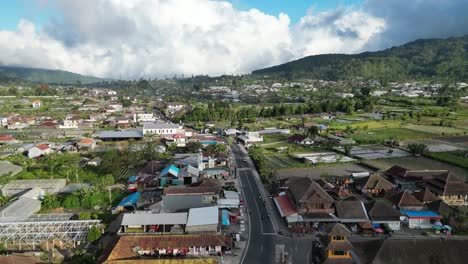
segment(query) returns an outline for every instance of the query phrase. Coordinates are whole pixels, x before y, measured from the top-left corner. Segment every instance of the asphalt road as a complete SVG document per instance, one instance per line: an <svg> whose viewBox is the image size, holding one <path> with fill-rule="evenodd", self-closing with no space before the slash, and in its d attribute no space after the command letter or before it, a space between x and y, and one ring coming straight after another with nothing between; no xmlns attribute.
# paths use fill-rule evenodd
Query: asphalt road
<svg viewBox="0 0 468 264"><path fill-rule="evenodd" d="M244 254L241 259L241 264L279 263L279 256L283 251L288 255L286 263L311 263L312 243L312 238L294 238L278 235L279 225L281 224L277 212L273 212L272 202L268 200L268 196L258 177L256 170L249 156L242 151L238 145L232 145L231 150L234 156L236 163L236 168L246 206L249 212L249 227L248 232L249 236Z"/></svg>

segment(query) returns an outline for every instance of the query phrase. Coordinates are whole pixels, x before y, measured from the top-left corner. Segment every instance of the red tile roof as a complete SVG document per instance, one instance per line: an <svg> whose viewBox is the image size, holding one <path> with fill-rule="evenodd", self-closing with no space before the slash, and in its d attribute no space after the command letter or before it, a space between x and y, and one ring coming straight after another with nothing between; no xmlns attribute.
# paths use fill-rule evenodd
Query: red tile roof
<svg viewBox="0 0 468 264"><path fill-rule="evenodd" d="M40 144L36 146L38 148L42 150L45 150L50 148L48 145L44 144Z"/></svg>
<svg viewBox="0 0 468 264"><path fill-rule="evenodd" d="M276 203L279 208L280 206L280 212L282 216L283 217L287 217L294 214L297 214L297 211L294 206L290 198L286 195L281 195L274 198Z"/></svg>
<svg viewBox="0 0 468 264"><path fill-rule="evenodd" d="M79 140L79 144L90 144L94 142L94 140L90 138L86 138L82 139L80 142Z"/></svg>
<svg viewBox="0 0 468 264"><path fill-rule="evenodd" d="M138 258L132 248L138 247L142 250L167 249L184 249L195 246L226 246L230 247L232 244L232 240L229 236L210 234L201 234L197 235L163 235L119 236L114 246L106 257L106 261L115 260L133 259Z"/></svg>
<svg viewBox="0 0 468 264"><path fill-rule="evenodd" d="M5 135L7 136L0 136L0 141L7 141L16 140L11 136Z"/></svg>

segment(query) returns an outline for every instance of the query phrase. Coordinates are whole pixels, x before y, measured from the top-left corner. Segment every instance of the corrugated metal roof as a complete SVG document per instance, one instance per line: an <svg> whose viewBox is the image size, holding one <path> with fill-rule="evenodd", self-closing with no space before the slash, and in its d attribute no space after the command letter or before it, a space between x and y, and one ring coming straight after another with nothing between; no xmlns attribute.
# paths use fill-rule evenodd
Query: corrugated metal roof
<svg viewBox="0 0 468 264"><path fill-rule="evenodd" d="M171 123L157 123L145 122L143 126L143 129L178 129L179 127L179 125Z"/></svg>
<svg viewBox="0 0 468 264"><path fill-rule="evenodd" d="M13 219L17 220L26 218L35 213L39 211L41 207L41 202L38 200L26 197L22 197L9 203L0 210L0 222L5 221L10 221Z"/></svg>
<svg viewBox="0 0 468 264"><path fill-rule="evenodd" d="M121 225L185 225L187 222L188 214L185 212L181 213L158 213L160 214L146 213L124 214Z"/></svg>
<svg viewBox="0 0 468 264"><path fill-rule="evenodd" d="M416 211L404 210L399 211L410 218L442 218L441 216L431 211Z"/></svg>
<svg viewBox="0 0 468 264"><path fill-rule="evenodd" d="M192 208L189 210L189 214L187 222L187 227L192 226L208 225L217 224L219 223L219 211L218 207L206 207L202 208Z"/></svg>
<svg viewBox="0 0 468 264"><path fill-rule="evenodd" d="M103 131L99 134L99 138L143 138L143 134L142 131L138 131Z"/></svg>

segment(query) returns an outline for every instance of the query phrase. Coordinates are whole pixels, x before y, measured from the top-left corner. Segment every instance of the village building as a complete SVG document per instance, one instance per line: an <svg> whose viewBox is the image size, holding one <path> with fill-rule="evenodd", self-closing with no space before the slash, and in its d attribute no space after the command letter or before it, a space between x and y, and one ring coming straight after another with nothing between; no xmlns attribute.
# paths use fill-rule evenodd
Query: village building
<svg viewBox="0 0 468 264"><path fill-rule="evenodd" d="M289 227L291 227L294 223L301 222L304 220L302 218L299 214L295 207L293 202L289 196L285 193L281 193L281 194L274 198L274 202L277 208L280 213L280 216L285 220Z"/></svg>
<svg viewBox="0 0 468 264"><path fill-rule="evenodd" d="M314 141L306 136L305 135L295 134L287 138L290 143L301 145L310 145L314 144Z"/></svg>
<svg viewBox="0 0 468 264"><path fill-rule="evenodd" d="M238 135L238 140L247 147L259 142L263 142L263 137L258 133L260 132L243 132L245 133L239 136Z"/></svg>
<svg viewBox="0 0 468 264"><path fill-rule="evenodd" d="M327 245L325 248L324 256L325 260L322 264L354 264L354 261L352 257L351 252L353 248L351 243L349 242L348 238L352 233L342 224L336 223L329 226L327 231L328 235L323 242Z"/></svg>
<svg viewBox="0 0 468 264"><path fill-rule="evenodd" d="M455 175L452 173L448 172L446 173L440 174L426 181L427 183L427 188L439 198L449 205L454 206L464 206L468 205L468 184L466 184L462 178Z"/></svg>
<svg viewBox="0 0 468 264"><path fill-rule="evenodd" d="M379 173L374 173L368 177L358 178L354 179L356 189L360 190L362 193L367 195L371 197L381 197L390 194L393 190L395 186L391 182L386 179Z"/></svg>
<svg viewBox="0 0 468 264"><path fill-rule="evenodd" d="M187 222L186 229L186 233L216 233L220 232L221 228L220 221L220 209L216 206L211 206L213 207L191 208L189 210Z"/></svg>
<svg viewBox="0 0 468 264"><path fill-rule="evenodd" d="M157 258L164 259L180 260L180 263L211 263L204 259L215 255L222 255L233 247L233 242L231 237L218 234L193 234L189 235L148 235L118 236L114 241L110 243L108 248L104 250L103 254L98 261L98 263L111 264L117 264L123 261L138 261L143 257L151 259ZM197 262L191 258L201 259L203 262ZM183 262L185 258L193 262Z"/></svg>
<svg viewBox="0 0 468 264"><path fill-rule="evenodd" d="M5 136L0 136L0 145L6 145L19 143L20 142L13 137L8 135L3 135Z"/></svg>
<svg viewBox="0 0 468 264"><path fill-rule="evenodd" d="M37 158L44 155L47 155L53 152L52 148L49 145L45 144L39 144L29 149L27 154L28 158Z"/></svg>
<svg viewBox="0 0 468 264"><path fill-rule="evenodd" d="M424 204L421 202L416 198L408 191L402 191L394 194L386 198L401 210L412 210L416 211L425 209L424 208Z"/></svg>
<svg viewBox="0 0 468 264"><path fill-rule="evenodd" d="M143 139L143 135L142 131L134 130L129 130L127 131L102 131L98 136L98 138L104 141L121 141L133 139L135 140L139 140Z"/></svg>
<svg viewBox="0 0 468 264"><path fill-rule="evenodd" d="M385 201L379 200L374 200L365 204L368 214L368 215L374 226L383 227L383 225L387 225L391 230L401 230L401 218L402 214Z"/></svg>
<svg viewBox="0 0 468 264"><path fill-rule="evenodd" d="M32 103L32 108L36 109L41 107L43 104L41 100L34 100Z"/></svg>
<svg viewBox="0 0 468 264"><path fill-rule="evenodd" d="M84 138L78 142L77 145L79 149L86 149L84 148L90 149L90 150L95 148L96 146L96 141L94 139L90 138Z"/></svg>
<svg viewBox="0 0 468 264"><path fill-rule="evenodd" d="M127 213L123 214L121 223L121 227L119 230L120 233L144 233L167 234L182 234L185 230L185 226L187 223L187 219L188 215L186 212L174 213L158 213L138 212L133 213Z"/></svg>
<svg viewBox="0 0 468 264"><path fill-rule="evenodd" d="M215 187L194 187L174 186L164 188L164 192L162 198L162 207L164 211L169 212L184 210L187 210L191 208L196 208L212 206L216 204L219 197L219 189Z"/></svg>
<svg viewBox="0 0 468 264"><path fill-rule="evenodd" d="M183 129L178 124L168 123L155 123L147 122L143 124L143 134L146 135L156 135L164 137L171 137L175 135L181 133L185 134L184 133Z"/></svg>
<svg viewBox="0 0 468 264"><path fill-rule="evenodd" d="M3 196L8 197L13 196L37 187L41 188L45 192L49 194L55 194L60 192L66 185L66 179L36 179L32 180L15 180L11 181L3 186L1 190Z"/></svg>
<svg viewBox="0 0 468 264"><path fill-rule="evenodd" d="M345 200L341 201L337 201L335 204L336 212L337 217L340 219L341 223L355 223L353 224L368 222L370 221L366 210L363 202L359 200Z"/></svg>

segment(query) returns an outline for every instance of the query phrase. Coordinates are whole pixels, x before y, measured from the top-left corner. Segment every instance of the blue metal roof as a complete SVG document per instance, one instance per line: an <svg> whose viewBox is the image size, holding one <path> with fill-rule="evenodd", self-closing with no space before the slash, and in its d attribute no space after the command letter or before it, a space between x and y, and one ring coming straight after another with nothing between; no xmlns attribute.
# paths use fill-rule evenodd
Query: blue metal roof
<svg viewBox="0 0 468 264"><path fill-rule="evenodd" d="M222 210L222 225L226 226L230 225L229 218L229 211L225 210Z"/></svg>
<svg viewBox="0 0 468 264"><path fill-rule="evenodd" d="M137 180L137 176L131 176L128 181L129 183L134 182Z"/></svg>
<svg viewBox="0 0 468 264"><path fill-rule="evenodd" d="M161 175L163 175L167 174L167 173L172 171L172 172L176 177L179 173L179 168L178 168L173 165L171 165L165 168L161 171Z"/></svg>
<svg viewBox="0 0 468 264"><path fill-rule="evenodd" d="M124 198L118 205L119 206L128 207L135 206L137 205L137 201L140 195L139 191L134 193Z"/></svg>
<svg viewBox="0 0 468 264"><path fill-rule="evenodd" d="M431 211L416 211L404 210L399 211L410 218L441 218L441 216Z"/></svg>

